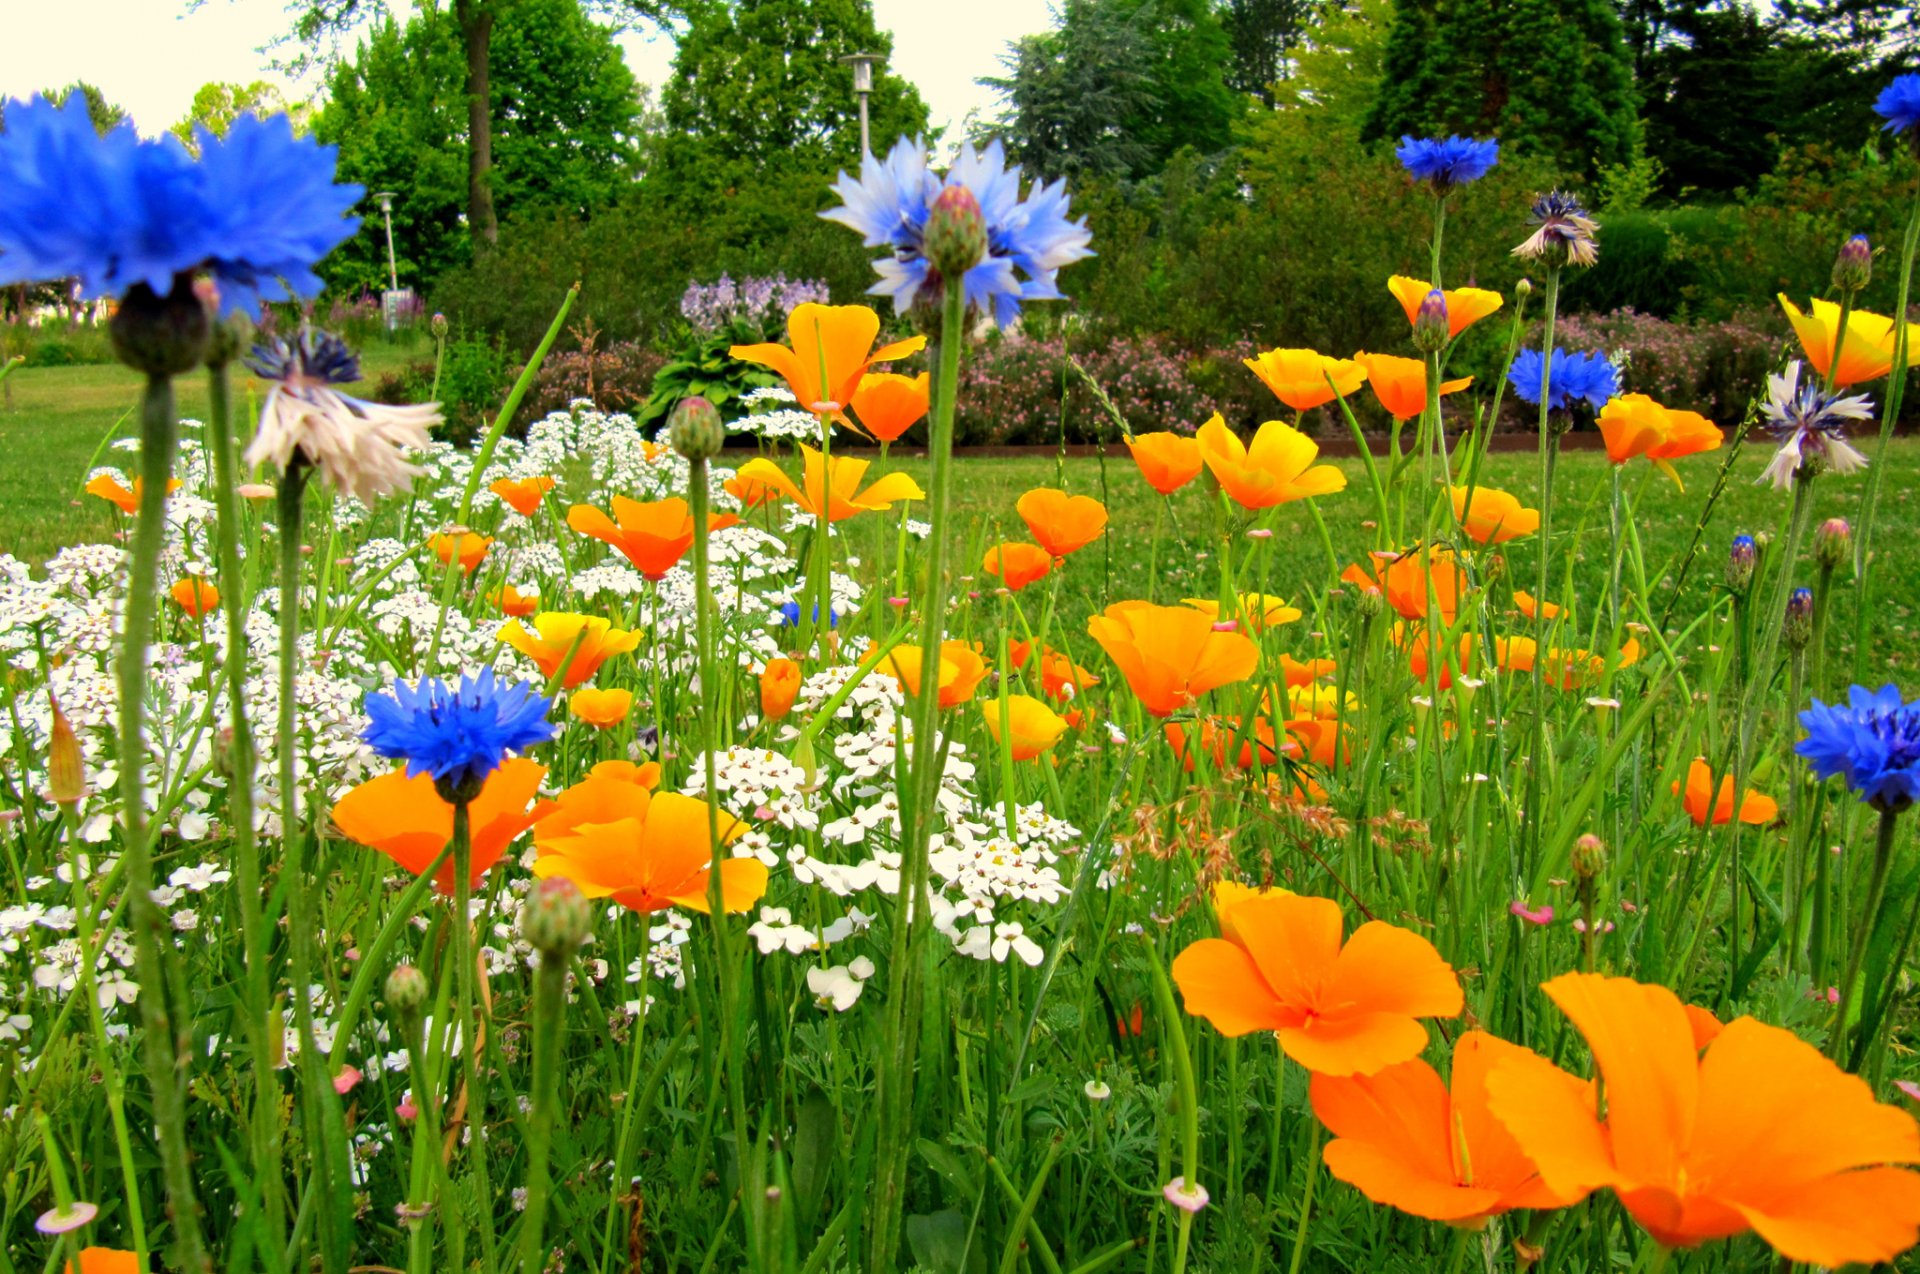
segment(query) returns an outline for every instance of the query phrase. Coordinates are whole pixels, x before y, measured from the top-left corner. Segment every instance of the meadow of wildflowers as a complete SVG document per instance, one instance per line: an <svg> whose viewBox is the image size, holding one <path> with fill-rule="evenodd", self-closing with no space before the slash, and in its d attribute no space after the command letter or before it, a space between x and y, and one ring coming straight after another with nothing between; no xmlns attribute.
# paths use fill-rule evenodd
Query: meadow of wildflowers
<svg viewBox="0 0 1920 1274"><path fill-rule="evenodd" d="M684 1271L1805 1270L1902 1262L1920 1237L1913 940L1920 923L1920 701L1882 672L1896 637L1873 604L1880 478L1919 330L1854 305L1873 268L1897 270L1906 314L1920 210L1889 249L1839 244L1830 295L1780 300L1796 346L1747 384L1737 419L1674 409L1558 322L1559 285L1606 249L1576 196L1555 190L1511 214L1532 280L1510 295L1445 284L1448 197L1500 161L1490 140L1405 138L1397 152L1433 226L1425 276L1379 281L1408 322L1400 350L1250 350L1244 376L1271 416L1245 437L1221 417L1139 419L1174 373L1084 372L1126 438L1114 477L1157 494L1151 520L1124 526L1093 493L1038 486L1011 503L990 543L957 533L953 445L979 329L1061 297L1061 272L1096 249L1064 190L967 146L943 174L910 139L841 178L830 214L871 246L888 315L775 279L688 293L689 324L771 323L725 356L764 381L731 426L703 395L678 397L655 429L578 402L506 432L569 315L572 292L474 449L436 440L437 408L363 401L354 349L323 327L255 334L231 314L258 295L314 295L312 267L351 227L328 149L264 124L187 152L37 102L10 107L0 153L0 279L72 276L115 302L115 349L144 379L138 447L85 477L126 533L0 569L0 842L0 1271ZM1480 479L1502 400L1537 431L1538 508ZM1770 450L1771 524L1735 528L1712 516L1741 447ZM1317 410L1360 439L1357 402L1391 431L1353 483L1297 425ZM1072 611L1061 586L1103 552L1146 561L1145 587ZM1205 589L1169 588L1172 521L1211 526ZM1676 556L1654 554L1643 530L1681 488L1710 493ZM1562 438L1593 422L1611 463L1588 490L1558 471ZM1467 329L1504 331L1503 376L1448 375ZM1889 130L1920 139L1920 76L1881 99ZM924 482L889 462L888 446L916 427L929 439ZM207 379L208 420L176 419L179 377ZM1363 540L1336 541L1322 506L1361 504ZM229 385L240 362L268 389L245 421ZM1675 609L1688 575L1718 581L1704 607ZM1275 535L1279 511L1304 508L1316 534ZM750 459L722 453L730 428L766 444ZM1573 559L1596 542L1608 566L1597 582ZM1822 507L1857 487L1857 526Z"/></svg>

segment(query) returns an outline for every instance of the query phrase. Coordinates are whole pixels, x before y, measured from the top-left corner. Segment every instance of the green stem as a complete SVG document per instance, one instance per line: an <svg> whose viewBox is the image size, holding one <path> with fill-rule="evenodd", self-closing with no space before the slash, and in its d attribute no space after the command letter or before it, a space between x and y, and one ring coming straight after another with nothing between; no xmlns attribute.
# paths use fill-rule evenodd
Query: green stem
<svg viewBox="0 0 1920 1274"><path fill-rule="evenodd" d="M1882 809L1877 830L1874 855L1864 908L1855 921L1857 925L1840 987L1836 1022L1829 1042L1828 1055L1837 1063L1843 1058L1848 1034L1848 1017L1864 956L1883 900L1890 869L1898 815L1895 811Z"/></svg>
<svg viewBox="0 0 1920 1274"><path fill-rule="evenodd" d="M546 1262L545 1227L550 1186L549 1153L558 1100L561 1047L566 1028L566 983L569 960L545 949L535 977L532 1040L532 1112L527 1134L526 1206L523 1221L522 1274L541 1274Z"/></svg>
<svg viewBox="0 0 1920 1274"><path fill-rule="evenodd" d="M488 1180L488 1156L483 1056L485 1046L479 1021L483 1009L476 1007L476 955L473 944L472 901L472 842L468 801L455 801L452 838L455 887L453 935L456 966L456 1009L466 1095L466 1121L471 1133L468 1143L468 1162L477 1182L480 1222L478 1226L483 1270L492 1271L497 1267L491 1223L492 1194Z"/></svg>
<svg viewBox="0 0 1920 1274"><path fill-rule="evenodd" d="M1539 437L1540 509L1535 600L1543 615L1549 598L1554 473L1558 454L1558 435L1549 418L1551 359L1557 315L1560 268L1550 268L1545 289L1538 418ZM1540 849L1545 812L1541 807L1545 766L1539 762L1546 756L1546 708L1545 667L1553 634L1553 623L1543 617L1536 630L1537 647L1532 674L1532 734L1534 763L1528 767L1529 809L1526 874L1531 875Z"/></svg>

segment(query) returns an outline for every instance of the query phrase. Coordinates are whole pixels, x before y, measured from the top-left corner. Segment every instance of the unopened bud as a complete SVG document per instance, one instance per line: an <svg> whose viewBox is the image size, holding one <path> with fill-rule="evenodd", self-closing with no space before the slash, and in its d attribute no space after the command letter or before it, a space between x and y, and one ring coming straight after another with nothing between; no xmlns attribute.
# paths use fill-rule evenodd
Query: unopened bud
<svg viewBox="0 0 1920 1274"><path fill-rule="evenodd" d="M1750 585L1756 568L1758 552L1754 537L1743 534L1735 537L1730 548L1725 570L1725 582L1728 589L1737 594L1744 594Z"/></svg>
<svg viewBox="0 0 1920 1274"><path fill-rule="evenodd" d="M1837 253L1831 277L1834 289L1846 293L1859 292L1869 285L1872 271L1872 251L1869 240L1863 235L1854 235L1843 244Z"/></svg>
<svg viewBox="0 0 1920 1274"><path fill-rule="evenodd" d="M592 905L576 884L564 877L555 876L537 881L522 906L519 917L520 937L547 959L564 960L570 957L587 936L591 924Z"/></svg>
<svg viewBox="0 0 1920 1274"><path fill-rule="evenodd" d="M1503 554L1495 553L1487 555L1482 564L1483 585L1491 585L1504 577L1507 573L1508 564Z"/></svg>
<svg viewBox="0 0 1920 1274"><path fill-rule="evenodd" d="M156 294L144 283L135 284L126 294L109 324L114 352L125 365L150 376L170 377L189 371L201 363L209 341L213 308L195 287L190 276L181 273L165 298Z"/></svg>
<svg viewBox="0 0 1920 1274"><path fill-rule="evenodd" d="M964 185L948 185L942 189L931 205L924 230L923 252L930 265L950 286L959 286L959 279L985 258L988 249L987 230L982 210L974 193Z"/></svg>
<svg viewBox="0 0 1920 1274"><path fill-rule="evenodd" d="M1412 336L1415 347L1424 352L1434 352L1443 348L1450 338L1449 318L1444 292L1433 288L1421 302L1413 326Z"/></svg>
<svg viewBox="0 0 1920 1274"><path fill-rule="evenodd" d="M1534 289L1529 279L1523 277L1514 285L1514 291L1517 298L1524 299L1530 296Z"/></svg>
<svg viewBox="0 0 1920 1274"><path fill-rule="evenodd" d="M83 752L76 735L56 700L49 692L52 719L48 756L48 798L55 804L74 809L84 797L86 788Z"/></svg>
<svg viewBox="0 0 1920 1274"><path fill-rule="evenodd" d="M427 980L417 967L409 963L401 963L392 970L385 983L385 998L392 1011L404 1016L418 1013L426 1004L429 992Z"/></svg>
<svg viewBox="0 0 1920 1274"><path fill-rule="evenodd" d="M679 400L669 417L668 432L670 443L678 454L689 460L709 460L718 455L724 446L726 431L718 409L705 397L693 396Z"/></svg>
<svg viewBox="0 0 1920 1274"><path fill-rule="evenodd" d="M1817 565L1828 571L1836 569L1850 558L1852 553L1851 525L1843 518L1836 517L1825 520L1814 532L1813 555Z"/></svg>
<svg viewBox="0 0 1920 1274"><path fill-rule="evenodd" d="M1370 620L1377 618L1384 613L1385 602L1379 589L1364 587L1358 591L1355 602L1355 608L1358 614L1365 619Z"/></svg>
<svg viewBox="0 0 1920 1274"><path fill-rule="evenodd" d="M1811 589L1802 587L1794 590L1788 601L1782 627L1782 639L1789 651L1796 652L1806 649L1812 638L1814 603Z"/></svg>
<svg viewBox="0 0 1920 1274"><path fill-rule="evenodd" d="M450 328L449 322L444 313L435 312L429 322L429 328L432 335L437 339L443 339L448 335Z"/></svg>
<svg viewBox="0 0 1920 1274"><path fill-rule="evenodd" d="M1572 850L1570 864L1574 876L1581 880L1591 880L1601 875L1606 866L1607 854L1604 842L1597 836L1590 833L1581 836L1576 842Z"/></svg>

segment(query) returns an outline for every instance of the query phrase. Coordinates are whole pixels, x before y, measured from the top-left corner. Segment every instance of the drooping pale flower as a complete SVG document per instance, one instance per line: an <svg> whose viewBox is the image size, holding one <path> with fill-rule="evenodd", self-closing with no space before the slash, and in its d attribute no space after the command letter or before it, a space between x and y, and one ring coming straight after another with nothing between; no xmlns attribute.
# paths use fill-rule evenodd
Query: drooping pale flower
<svg viewBox="0 0 1920 1274"><path fill-rule="evenodd" d="M429 446L428 430L442 420L437 404L385 406L346 395L336 388L362 379L357 358L340 337L307 327L291 343L277 338L256 347L246 361L249 367L272 384L263 407L258 432L244 455L247 465L269 464L284 472L297 453L333 486L370 506L377 498L405 488L421 470L407 461L408 453Z"/></svg>
<svg viewBox="0 0 1920 1274"><path fill-rule="evenodd" d="M378 755L405 760L408 776L427 775L434 779L443 799L456 800L455 794L478 790L480 783L510 755L553 739L556 729L545 719L552 703L524 683L508 685L497 682L491 667L476 676L465 675L452 687L437 678L424 678L416 688L396 680L390 693L369 695L364 708L371 722L362 736Z"/></svg>
<svg viewBox="0 0 1920 1274"><path fill-rule="evenodd" d="M1573 194L1556 190L1539 196L1532 205L1527 221L1536 228L1531 235L1512 250L1512 255L1552 265L1592 266L1597 261L1598 249L1595 237L1598 227Z"/></svg>
<svg viewBox="0 0 1920 1274"><path fill-rule="evenodd" d="M1402 135L1395 151L1395 156L1414 180L1427 182L1436 194L1445 194L1455 187L1473 182L1484 176L1498 161L1498 142L1455 135L1444 138L1417 138Z"/></svg>
<svg viewBox="0 0 1920 1274"><path fill-rule="evenodd" d="M1873 418L1872 402L1864 395L1844 396L1827 393L1815 378L1802 382L1803 363L1793 359L1783 373L1768 375L1768 398L1762 408L1768 427L1782 444L1758 481L1770 481L1778 489L1787 489L1802 467L1814 461L1838 474L1849 474L1867 466L1868 459L1846 439L1851 423Z"/></svg>

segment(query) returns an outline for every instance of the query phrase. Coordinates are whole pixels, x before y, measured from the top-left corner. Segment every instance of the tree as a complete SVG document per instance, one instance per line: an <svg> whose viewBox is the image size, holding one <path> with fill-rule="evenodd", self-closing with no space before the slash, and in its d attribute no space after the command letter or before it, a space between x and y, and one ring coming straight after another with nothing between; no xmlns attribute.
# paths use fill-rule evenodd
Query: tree
<svg viewBox="0 0 1920 1274"><path fill-rule="evenodd" d="M1287 76L1289 54L1304 41L1315 18L1326 5L1317 0L1225 0L1219 17L1232 47L1232 59L1227 69L1227 85L1236 91L1256 97L1270 107L1275 104L1273 86Z"/></svg>
<svg viewBox="0 0 1920 1274"><path fill-rule="evenodd" d="M227 82L208 82L197 91L187 115L169 131L191 148L195 145L196 129L204 129L215 137L224 137L236 119L247 113L262 118L285 113L297 135L311 129L313 109L309 103L288 103L278 87L263 80L245 85Z"/></svg>
<svg viewBox="0 0 1920 1274"><path fill-rule="evenodd" d="M128 115L123 108L108 101L104 94L98 87L84 81L78 81L61 88L43 90L40 96L59 107L65 107L75 94L81 95L96 131L103 135L128 120ZM0 130L4 129L4 99L0 99Z"/></svg>

